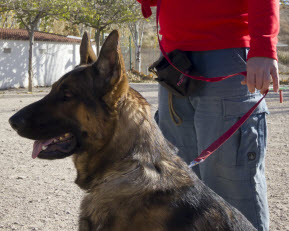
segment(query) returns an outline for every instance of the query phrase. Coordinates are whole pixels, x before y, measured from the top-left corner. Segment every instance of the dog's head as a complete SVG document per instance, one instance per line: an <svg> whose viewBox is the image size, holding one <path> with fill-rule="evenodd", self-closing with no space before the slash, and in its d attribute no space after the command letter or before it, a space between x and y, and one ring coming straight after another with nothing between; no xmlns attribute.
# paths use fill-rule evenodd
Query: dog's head
<svg viewBox="0 0 289 231"><path fill-rule="evenodd" d="M89 38L85 32L80 48L81 63L75 69L61 77L58 81L54 83L49 94L42 99L32 104L27 106L12 116L9 121L13 129L15 129L20 136L35 140L32 157L34 158L53 159L58 159L62 158L91 149L96 150L104 145L109 138L114 125L113 116L106 116L114 114L114 109L126 94L129 89L122 58L119 48L119 35L117 31L113 31L106 40L97 59L91 47Z"/></svg>

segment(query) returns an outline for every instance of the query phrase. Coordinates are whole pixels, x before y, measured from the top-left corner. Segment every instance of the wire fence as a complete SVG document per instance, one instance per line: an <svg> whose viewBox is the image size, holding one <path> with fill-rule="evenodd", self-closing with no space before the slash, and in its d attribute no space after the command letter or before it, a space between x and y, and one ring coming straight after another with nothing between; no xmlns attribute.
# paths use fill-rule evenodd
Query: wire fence
<svg viewBox="0 0 289 231"><path fill-rule="evenodd" d="M120 40L120 45L124 60L125 64L126 70L134 69L138 70L135 66L136 49L134 45L132 40L131 40L127 37L122 37ZM141 50L141 68L140 72L144 73L145 75L149 74L148 69L149 66L158 59L160 55L160 51L157 43L154 47L142 47Z"/></svg>
<svg viewBox="0 0 289 231"><path fill-rule="evenodd" d="M149 75L148 68L149 66L159 58L160 54L160 52L158 48L142 48L141 51L141 68L140 72L141 72L147 75L148 73ZM135 69L135 48L131 48L131 52L129 47L121 47L121 49L123 56L125 64L126 70L128 70L132 68Z"/></svg>

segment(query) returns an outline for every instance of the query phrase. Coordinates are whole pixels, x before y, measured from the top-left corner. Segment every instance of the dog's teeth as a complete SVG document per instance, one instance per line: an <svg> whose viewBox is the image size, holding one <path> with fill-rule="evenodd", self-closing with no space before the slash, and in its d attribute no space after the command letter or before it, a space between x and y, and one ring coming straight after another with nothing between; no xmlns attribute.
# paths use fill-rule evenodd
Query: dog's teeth
<svg viewBox="0 0 289 231"><path fill-rule="evenodd" d="M47 146L42 146L42 150L46 150L47 148Z"/></svg>

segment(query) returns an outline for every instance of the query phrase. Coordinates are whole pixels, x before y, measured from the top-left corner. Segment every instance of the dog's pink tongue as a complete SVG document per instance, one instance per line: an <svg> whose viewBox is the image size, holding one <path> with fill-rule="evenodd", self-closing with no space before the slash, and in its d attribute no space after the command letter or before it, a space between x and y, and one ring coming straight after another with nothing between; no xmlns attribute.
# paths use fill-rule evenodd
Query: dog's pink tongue
<svg viewBox="0 0 289 231"><path fill-rule="evenodd" d="M32 158L35 159L39 154L42 150L42 147L45 146L50 145L48 144L52 143L53 139L48 139L50 140L36 140L34 143L33 147Z"/></svg>

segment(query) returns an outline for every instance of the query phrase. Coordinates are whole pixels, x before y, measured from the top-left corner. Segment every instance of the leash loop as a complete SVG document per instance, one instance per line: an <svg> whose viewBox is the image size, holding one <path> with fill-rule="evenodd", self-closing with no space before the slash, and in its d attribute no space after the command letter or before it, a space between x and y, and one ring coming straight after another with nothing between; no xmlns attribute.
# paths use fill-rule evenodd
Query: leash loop
<svg viewBox="0 0 289 231"><path fill-rule="evenodd" d="M180 116L175 112L173 105L173 95L170 91L168 94L168 98L169 112L172 120L176 126L177 126L181 125L183 121L182 120Z"/></svg>

